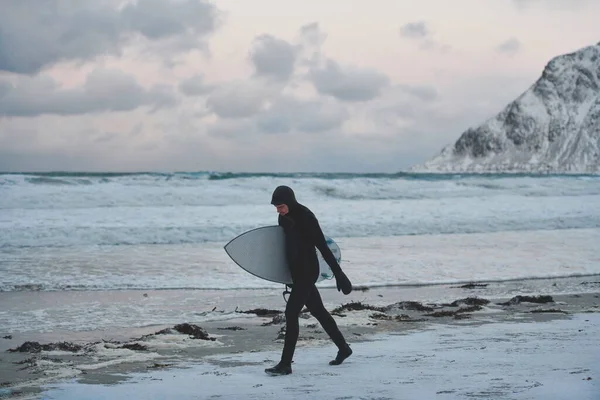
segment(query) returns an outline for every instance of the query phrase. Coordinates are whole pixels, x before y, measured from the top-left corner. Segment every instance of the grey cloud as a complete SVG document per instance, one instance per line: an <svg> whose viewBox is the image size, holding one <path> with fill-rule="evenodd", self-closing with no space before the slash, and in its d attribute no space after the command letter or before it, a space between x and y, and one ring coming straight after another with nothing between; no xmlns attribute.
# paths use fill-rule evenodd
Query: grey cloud
<svg viewBox="0 0 600 400"><path fill-rule="evenodd" d="M276 38L271 35L261 35L255 39L253 49L251 50L250 57L256 70L256 74L260 76L264 76L281 80L287 80L292 76L298 52L298 48L283 40Z"/></svg>
<svg viewBox="0 0 600 400"><path fill-rule="evenodd" d="M61 89L51 77L43 76L33 78L21 77L16 80L16 84L11 84L0 93L0 116L35 116L45 114L72 115L110 111L129 111L144 105L148 105L156 108L171 106L175 103L174 97L167 88L158 86L148 90L140 86L133 77L118 71L97 69L89 74L86 81L82 87L71 89ZM1 86L6 87L6 80Z"/></svg>
<svg viewBox="0 0 600 400"><path fill-rule="evenodd" d="M190 0L173 2L168 0L139 0L120 9L109 1L85 2L78 0L20 0L20 1L0 1L0 71L28 74L35 74L45 67L66 60L87 60L103 54L119 55L123 47L136 37L142 37L152 42L174 38L180 35L196 40L185 40L186 46L197 46L199 39L216 29L218 15L215 6L203 0Z"/></svg>
<svg viewBox="0 0 600 400"><path fill-rule="evenodd" d="M430 51L437 51L441 53L447 53L451 51L451 46L437 42L437 41L429 39L426 39L421 42L420 47L421 50Z"/></svg>
<svg viewBox="0 0 600 400"><path fill-rule="evenodd" d="M524 7L528 6L531 2L531 0L513 0L513 2L517 8L521 9Z"/></svg>
<svg viewBox="0 0 600 400"><path fill-rule="evenodd" d="M227 119L225 120L220 120L207 127L207 132L209 136L233 139L241 143L250 142L254 141L255 139L252 134L254 133L254 126L251 120L247 119L234 119L236 120Z"/></svg>
<svg viewBox="0 0 600 400"><path fill-rule="evenodd" d="M450 46L438 42L432 38L431 32L425 22L421 21L418 22L408 23L402 26L400 30L400 35L405 38L414 39L418 41L421 50L432 51L439 51L443 53L450 51Z"/></svg>
<svg viewBox="0 0 600 400"><path fill-rule="evenodd" d="M589 5L597 5L597 0L533 0L513 0L513 2L519 10L524 10L532 6L541 5L548 8L561 9L568 10L572 10L579 7Z"/></svg>
<svg viewBox="0 0 600 400"><path fill-rule="evenodd" d="M8 81L0 80L0 98L3 97L11 91L13 87Z"/></svg>
<svg viewBox="0 0 600 400"><path fill-rule="evenodd" d="M299 40L302 55L299 64L302 67L306 67L309 69L317 68L322 63L323 57L321 53L321 48L327 37L325 33L321 31L319 23L316 22L308 24L301 27L299 32L300 36Z"/></svg>
<svg viewBox="0 0 600 400"><path fill-rule="evenodd" d="M248 81L236 81L225 84L218 87L211 93L207 100L206 104L209 110L213 112L218 116L222 118L243 118L252 116L259 112L263 107L271 94L271 88L262 82L250 80Z"/></svg>
<svg viewBox="0 0 600 400"><path fill-rule="evenodd" d="M424 101L432 101L436 100L438 96L438 92L434 87L422 85L398 85L398 87L405 92Z"/></svg>
<svg viewBox="0 0 600 400"><path fill-rule="evenodd" d="M15 151L0 149L0 171L37 171L60 170L81 170L84 165L86 169L91 169L89 157L85 156L70 154L63 152L55 154L48 154L44 152L28 151Z"/></svg>
<svg viewBox="0 0 600 400"><path fill-rule="evenodd" d="M203 75L195 75L183 81L179 85L179 90L184 94L188 96L201 96L207 94L213 90L213 86L205 84Z"/></svg>
<svg viewBox="0 0 600 400"><path fill-rule="evenodd" d="M148 41L141 43L139 48L146 56L159 60L166 68L172 68L178 65L183 65L185 62L185 54L189 51L194 50L199 52L206 57L210 57L210 50L207 42L205 38L188 32L180 35L162 39L157 41Z"/></svg>
<svg viewBox="0 0 600 400"><path fill-rule="evenodd" d="M300 28L300 34L304 42L308 45L315 47L320 47L325 41L327 37L325 33L321 31L320 26L318 22L307 24Z"/></svg>
<svg viewBox="0 0 600 400"><path fill-rule="evenodd" d="M129 27L132 31L140 33L150 39L158 39L178 35L189 31L201 35L212 31L215 27L215 10L212 4L198 0L177 1L153 0L139 0L134 4L129 4L122 9L121 16L125 26Z"/></svg>
<svg viewBox="0 0 600 400"><path fill-rule="evenodd" d="M400 32L401 36L409 38L423 38L429 36L429 31L424 21L418 21L420 22L408 23L401 27Z"/></svg>
<svg viewBox="0 0 600 400"><path fill-rule="evenodd" d="M522 46L521 42L517 39L515 38L511 38L496 47L496 50L501 53L512 54L519 52L522 47Z"/></svg>
<svg viewBox="0 0 600 400"><path fill-rule="evenodd" d="M312 133L324 131L340 127L349 116L348 112L345 108L334 102L329 102L317 100L302 100L287 96L283 96L273 100L272 106L258 117L257 126L259 131L266 133L286 133L291 131L306 132Z"/></svg>
<svg viewBox="0 0 600 400"><path fill-rule="evenodd" d="M591 6L590 12L594 12L597 13L598 0L513 0L516 9L522 12L546 10L568 11L570 12Z"/></svg>
<svg viewBox="0 0 600 400"><path fill-rule="evenodd" d="M385 75L374 70L351 67L342 67L333 60L327 60L325 67L312 69L309 74L309 78L319 93L330 95L338 99L346 101L366 101L377 97L382 89L389 84L389 78Z"/></svg>

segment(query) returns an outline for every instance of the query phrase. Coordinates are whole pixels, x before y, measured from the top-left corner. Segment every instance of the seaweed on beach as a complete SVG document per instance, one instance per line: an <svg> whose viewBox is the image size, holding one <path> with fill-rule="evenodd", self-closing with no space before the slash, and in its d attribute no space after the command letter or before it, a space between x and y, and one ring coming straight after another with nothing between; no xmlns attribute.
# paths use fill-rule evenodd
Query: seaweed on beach
<svg viewBox="0 0 600 400"><path fill-rule="evenodd" d="M273 317L271 321L264 323L260 326L264 326L277 325L282 324L286 322L286 319L284 314L278 314Z"/></svg>
<svg viewBox="0 0 600 400"><path fill-rule="evenodd" d="M138 343L125 343L127 344L123 344L120 348L125 349L136 351L147 351L148 349L148 347L140 344Z"/></svg>
<svg viewBox="0 0 600 400"><path fill-rule="evenodd" d="M530 311L532 313L557 313L568 314L568 312L558 309L538 309Z"/></svg>
<svg viewBox="0 0 600 400"><path fill-rule="evenodd" d="M372 311L385 312L385 307L379 307L373 306L359 302L353 302L349 303L341 305L343 306L338 307L331 311L332 314L339 314L344 311L355 311L368 310Z"/></svg>
<svg viewBox="0 0 600 400"><path fill-rule="evenodd" d="M14 349L8 349L8 352L17 352L38 353L42 351L57 351L78 352L82 350L83 346L69 342L63 342L44 344L40 344L39 342L27 341L20 346Z"/></svg>
<svg viewBox="0 0 600 400"><path fill-rule="evenodd" d="M519 295L512 298L507 302L502 303L498 303L498 305L507 306L519 304L523 302L536 303L549 303L554 302L553 297L548 295L530 296L523 296Z"/></svg>
<svg viewBox="0 0 600 400"><path fill-rule="evenodd" d="M481 306L490 303L490 301L489 300L476 297L468 297L466 298L457 300L451 303L447 304L443 304L443 306L456 307L461 306L459 305L477 306Z"/></svg>
<svg viewBox="0 0 600 400"><path fill-rule="evenodd" d="M388 315L384 313L374 313L369 316L369 318L377 320L388 321L407 322L411 322L420 321L412 319L409 315L403 314L392 316Z"/></svg>
<svg viewBox="0 0 600 400"><path fill-rule="evenodd" d="M49 362L55 364L62 364L66 363L65 361L60 359L42 356L43 357L37 356L32 357L18 362L14 362L14 364L19 365L25 365L17 370L21 371L30 370L34 373L38 373L40 369L43 369L42 364L45 364Z"/></svg>
<svg viewBox="0 0 600 400"><path fill-rule="evenodd" d="M175 365L173 364L169 364L155 363L151 366L148 366L147 369L154 369L165 368Z"/></svg>
<svg viewBox="0 0 600 400"><path fill-rule="evenodd" d="M449 311L451 310L445 310L433 312L434 313L425 314L425 316L434 317L454 317L458 319L465 318L469 318L463 315L470 312L478 311L482 309L482 307L478 305L472 305L474 306L460 308L457 310Z"/></svg>
<svg viewBox="0 0 600 400"><path fill-rule="evenodd" d="M404 302L399 302L389 305L384 308L384 311L389 311L395 309L400 309L405 310L425 312L429 312L435 310L432 307L426 306L419 302L413 301L402 301Z"/></svg>
<svg viewBox="0 0 600 400"><path fill-rule="evenodd" d="M226 330L237 331L246 330L246 328L244 328L237 326L232 326L228 327L221 327L216 329L221 330Z"/></svg>
<svg viewBox="0 0 600 400"><path fill-rule="evenodd" d="M479 311L483 308L479 305L472 305L472 306L460 308L457 310L456 311L457 314L466 313L477 311Z"/></svg>
<svg viewBox="0 0 600 400"><path fill-rule="evenodd" d="M455 286L451 287L454 288L471 289L484 288L488 286L488 284L476 283L468 283L460 286Z"/></svg>
<svg viewBox="0 0 600 400"><path fill-rule="evenodd" d="M285 339L286 329L286 327L284 326L282 327L281 327L277 334L277 336L275 340L281 340Z"/></svg>
<svg viewBox="0 0 600 400"><path fill-rule="evenodd" d="M213 338L210 338L207 332L202 328L197 325L186 323L176 325L173 329L183 334L186 334L192 336L192 338L196 339L209 340L213 341L217 339Z"/></svg>
<svg viewBox="0 0 600 400"><path fill-rule="evenodd" d="M157 332L153 335L171 334L175 331L179 333L189 335L194 339L209 340L214 341L217 339L209 337L208 333L202 328L194 324L183 323L174 326L173 328L167 328ZM147 335L142 338L144 338L152 335Z"/></svg>
<svg viewBox="0 0 600 400"><path fill-rule="evenodd" d="M26 369L30 367L34 367L37 366L39 361L49 361L53 363L63 363L66 361L56 358L54 358L42 356L43 357L37 356L33 356L33 357L13 363L19 365L23 365L27 364L28 365L21 370Z"/></svg>
<svg viewBox="0 0 600 400"><path fill-rule="evenodd" d="M256 308L258 309L254 309L245 311L235 311L237 312L247 314L256 314L257 316L264 317L272 317L279 314L282 314L282 311L262 308Z"/></svg>
<svg viewBox="0 0 600 400"><path fill-rule="evenodd" d="M425 316L432 317L448 317L455 316L457 312L455 311L449 311L446 310L442 311L437 311L432 313L426 314L425 315Z"/></svg>

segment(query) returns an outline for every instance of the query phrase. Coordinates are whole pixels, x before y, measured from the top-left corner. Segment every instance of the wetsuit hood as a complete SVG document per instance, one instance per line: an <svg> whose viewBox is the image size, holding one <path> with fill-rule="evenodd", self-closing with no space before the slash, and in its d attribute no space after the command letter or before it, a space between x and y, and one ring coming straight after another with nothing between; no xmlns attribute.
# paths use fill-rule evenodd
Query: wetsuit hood
<svg viewBox="0 0 600 400"><path fill-rule="evenodd" d="M294 191L290 187L286 186L279 186L273 191L271 203L276 206L282 204L286 204L290 210L296 207L298 203L295 197Z"/></svg>

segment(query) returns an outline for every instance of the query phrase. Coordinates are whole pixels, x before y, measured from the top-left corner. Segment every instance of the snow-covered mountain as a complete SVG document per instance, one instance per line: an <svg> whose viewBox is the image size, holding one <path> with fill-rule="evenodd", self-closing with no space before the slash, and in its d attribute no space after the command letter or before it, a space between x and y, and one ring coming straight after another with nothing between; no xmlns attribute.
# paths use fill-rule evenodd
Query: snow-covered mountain
<svg viewBox="0 0 600 400"><path fill-rule="evenodd" d="M448 145L435 157L421 165L413 167L411 171L428 172L545 172L568 173L600 173L600 43L570 53L553 58L546 66L540 78L525 92L497 115L476 128L465 131L453 145Z"/></svg>

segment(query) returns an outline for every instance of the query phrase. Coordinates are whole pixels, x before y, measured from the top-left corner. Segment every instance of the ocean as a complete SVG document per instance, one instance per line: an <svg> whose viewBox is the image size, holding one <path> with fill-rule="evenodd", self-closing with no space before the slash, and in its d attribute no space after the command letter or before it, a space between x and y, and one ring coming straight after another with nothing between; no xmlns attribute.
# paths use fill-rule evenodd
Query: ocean
<svg viewBox="0 0 600 400"><path fill-rule="evenodd" d="M325 234L335 239L342 249L342 266L354 284L366 287L399 286L426 286L465 282L522 280L600 275L600 176L593 175L411 174L336 174L332 173L276 174L189 172L169 173L56 173L0 173L0 292L18 292L24 295L45 292L104 292L161 290L166 291L208 291L233 297L238 290L280 290L280 285L261 280L241 270L228 257L222 247L237 235L257 227L276 224L277 214L269 201L276 185L287 184L295 190L298 200L314 211ZM41 306L27 316L17 309L0 311L0 324L15 332L36 329L96 329L103 323L82 318L83 307L75 318L57 323L58 318ZM100 304L87 305L90 314L96 306L107 324L144 324L159 321L160 315L145 315L143 309L128 313L139 317L119 320ZM323 281L319 286L332 287L334 281Z"/></svg>

